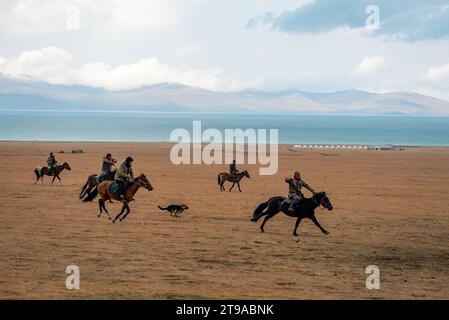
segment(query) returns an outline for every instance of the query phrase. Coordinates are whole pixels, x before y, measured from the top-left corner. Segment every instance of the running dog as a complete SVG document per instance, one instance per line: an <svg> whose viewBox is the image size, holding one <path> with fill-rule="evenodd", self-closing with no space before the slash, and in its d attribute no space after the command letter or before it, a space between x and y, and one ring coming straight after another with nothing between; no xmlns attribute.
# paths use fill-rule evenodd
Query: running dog
<svg viewBox="0 0 449 320"><path fill-rule="evenodd" d="M187 205L183 204L172 204L164 208L158 205L157 207L161 210L164 211L164 210L169 212L171 216L174 215L175 217L179 217L185 209L186 210L190 208Z"/></svg>

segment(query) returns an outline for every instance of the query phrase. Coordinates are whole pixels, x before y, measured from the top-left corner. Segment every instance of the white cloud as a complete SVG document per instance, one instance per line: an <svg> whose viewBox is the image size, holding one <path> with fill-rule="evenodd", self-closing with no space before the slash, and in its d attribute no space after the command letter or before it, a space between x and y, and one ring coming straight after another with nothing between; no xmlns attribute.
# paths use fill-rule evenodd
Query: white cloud
<svg viewBox="0 0 449 320"><path fill-rule="evenodd" d="M358 66L354 69L354 73L359 75L363 75L368 74L384 66L385 62L385 58L382 56L374 56L372 57L368 57L364 58Z"/></svg>
<svg viewBox="0 0 449 320"><path fill-rule="evenodd" d="M56 84L78 84L97 87L102 87L112 90L132 89L146 85L167 82L175 82L187 85L211 89L221 89L233 86L235 80L225 76L219 68L205 69L196 69L180 66L173 66L162 63L155 57L140 60L134 63L115 66L108 65L103 62L91 63L77 67L73 62L73 58L71 54L57 47L47 47L40 50L26 51L17 56L7 60L0 67L0 72L17 77L30 76Z"/></svg>
<svg viewBox="0 0 449 320"><path fill-rule="evenodd" d="M426 78L433 81L439 81L445 79L449 79L449 64L448 64L441 66L432 68L428 70L428 71L426 74Z"/></svg>
<svg viewBox="0 0 449 320"><path fill-rule="evenodd" d="M72 63L73 59L72 55L56 47L47 47L40 50L35 50L22 52L19 56L6 60L0 67L0 71L3 73L15 76L20 76L24 75L37 77L49 80L67 70L67 67Z"/></svg>

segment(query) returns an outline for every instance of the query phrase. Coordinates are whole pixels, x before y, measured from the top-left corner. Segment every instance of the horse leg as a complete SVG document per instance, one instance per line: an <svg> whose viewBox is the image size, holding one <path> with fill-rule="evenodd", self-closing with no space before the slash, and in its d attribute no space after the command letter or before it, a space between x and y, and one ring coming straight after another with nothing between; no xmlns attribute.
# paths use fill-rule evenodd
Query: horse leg
<svg viewBox="0 0 449 320"><path fill-rule="evenodd" d="M237 182L234 182L229 190L230 193L231 191L236 183Z"/></svg>
<svg viewBox="0 0 449 320"><path fill-rule="evenodd" d="M310 218L319 229L325 234L329 234L329 232L322 227L319 223L315 216L313 216Z"/></svg>
<svg viewBox="0 0 449 320"><path fill-rule="evenodd" d="M261 226L260 227L261 232L265 232L264 230L264 226L268 220L275 216L278 212L279 214L279 210L274 211L270 210L266 210L268 211L272 211L270 212L269 212L267 216L265 218Z"/></svg>
<svg viewBox="0 0 449 320"><path fill-rule="evenodd" d="M106 201L102 200L102 206L104 210L108 216L109 221L110 220L112 219L108 211L105 206L105 202Z"/></svg>
<svg viewBox="0 0 449 320"><path fill-rule="evenodd" d="M295 236L300 236L297 234L297 230L302 219L301 217L298 217L296 222L295 227L293 234Z"/></svg>
<svg viewBox="0 0 449 320"><path fill-rule="evenodd" d="M127 216L130 212L130 209L127 203L126 206L126 212L124 216L119 220L122 221L127 217Z"/></svg>
<svg viewBox="0 0 449 320"><path fill-rule="evenodd" d="M239 182L237 182L237 185L240 192L242 192L240 186Z"/></svg>
<svg viewBox="0 0 449 320"><path fill-rule="evenodd" d="M62 182L59 176L56 176L60 183L61 186L62 184Z"/></svg>
<svg viewBox="0 0 449 320"><path fill-rule="evenodd" d="M124 213L126 206L126 200L125 200L122 206L122 208L119 214L114 218L113 222L114 224L116 220Z"/></svg>
<svg viewBox="0 0 449 320"><path fill-rule="evenodd" d="M99 212L98 217L101 217L102 211L102 201L104 201L100 198L98 201L99 205L99 209L100 213Z"/></svg>
<svg viewBox="0 0 449 320"><path fill-rule="evenodd" d="M56 180L56 176L53 176L52 183L53 185L55 178Z"/></svg>

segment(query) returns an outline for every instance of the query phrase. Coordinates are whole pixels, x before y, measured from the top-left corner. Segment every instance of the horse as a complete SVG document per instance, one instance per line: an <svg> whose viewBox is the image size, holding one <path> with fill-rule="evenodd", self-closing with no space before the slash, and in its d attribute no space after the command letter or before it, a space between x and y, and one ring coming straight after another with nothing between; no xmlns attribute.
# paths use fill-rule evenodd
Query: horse
<svg viewBox="0 0 449 320"><path fill-rule="evenodd" d="M43 178L45 175L49 176L53 175L52 184L57 177L59 181L61 185L62 184L61 179L58 175L65 169L71 171L71 168L67 162L65 162L61 165L57 165L53 172L47 167L36 167L34 170L36 176L36 180L34 184L36 184L40 178L43 185Z"/></svg>
<svg viewBox="0 0 449 320"><path fill-rule="evenodd" d="M97 180L98 176L97 174L93 174L88 177L86 182L84 186L82 188L80 192L79 199L83 199L84 202L88 202L93 200L98 194L98 187L97 189L98 184ZM110 181L114 180L115 175L116 171L111 171L105 175L102 181ZM83 198L87 195L87 196L84 200Z"/></svg>
<svg viewBox="0 0 449 320"><path fill-rule="evenodd" d="M124 216L120 218L120 221L123 221L130 212L130 209L128 203L134 200L133 198L136 193L141 186L151 192L153 188L150 182L144 174L141 174L140 176L134 179L132 183L131 182L124 194L123 205L120 213L112 220L113 224L124 212L126 209L126 212ZM102 181L98 186L98 191L100 196L99 203L99 208L100 212L97 217L101 217L102 211L104 209L108 216L109 220L111 220L111 217L105 206L105 201L113 199L121 202L120 194L112 193L108 190L112 182L113 181Z"/></svg>
<svg viewBox="0 0 449 320"><path fill-rule="evenodd" d="M288 199L281 196L272 197L266 202L260 204L255 210L251 221L256 222L262 217L266 216L260 228L261 232L264 232L264 226L266 222L277 214L282 211L285 214L291 217L296 217L297 219L294 230L293 235L298 237L297 230L302 219L306 218L311 219L314 223L324 234L330 233L322 227L315 216L315 209L321 206L330 211L332 211L333 207L325 192L316 193L312 198L303 198L294 212L288 212L289 202L284 200Z"/></svg>
<svg viewBox="0 0 449 320"><path fill-rule="evenodd" d="M230 189L229 188L230 193L236 183L237 184L239 191L242 192L239 184L240 180L244 177L250 178L249 174L247 170L242 171L244 172L240 172L236 174L232 174L225 172L219 173L217 179L218 177L218 184L220 187L220 191L225 191L224 184L225 181L229 181L234 183L232 185Z"/></svg>

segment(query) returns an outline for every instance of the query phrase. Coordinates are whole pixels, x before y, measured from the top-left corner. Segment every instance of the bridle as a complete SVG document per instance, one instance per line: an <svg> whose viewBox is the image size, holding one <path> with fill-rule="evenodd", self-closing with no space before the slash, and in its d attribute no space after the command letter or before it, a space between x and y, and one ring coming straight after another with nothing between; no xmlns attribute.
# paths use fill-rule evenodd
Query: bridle
<svg viewBox="0 0 449 320"><path fill-rule="evenodd" d="M135 181L134 179L134 183L135 183L140 187L142 187L149 190L150 184L150 183L142 181L139 176Z"/></svg>
<svg viewBox="0 0 449 320"><path fill-rule="evenodd" d="M326 198L325 196L321 196L320 202L316 201L315 197L312 197L312 200L317 206L318 207L322 206L327 209L329 204L330 204L330 202L328 199L324 204L324 199Z"/></svg>

